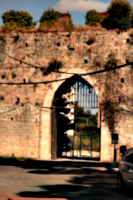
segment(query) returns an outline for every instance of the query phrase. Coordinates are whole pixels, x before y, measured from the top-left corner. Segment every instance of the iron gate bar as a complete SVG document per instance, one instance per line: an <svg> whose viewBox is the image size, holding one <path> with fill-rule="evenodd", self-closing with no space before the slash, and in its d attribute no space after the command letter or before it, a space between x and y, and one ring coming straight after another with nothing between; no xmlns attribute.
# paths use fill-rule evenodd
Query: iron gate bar
<svg viewBox="0 0 133 200"><path fill-rule="evenodd" d="M89 97L88 85L87 87L87 107L89 107L89 100L90 102Z"/></svg>
<svg viewBox="0 0 133 200"><path fill-rule="evenodd" d="M83 108L84 106L84 89L83 91Z"/></svg>
<svg viewBox="0 0 133 200"><path fill-rule="evenodd" d="M88 136L88 134L86 133L84 134L80 134L80 156L82 156L81 153L81 149L82 151L81 146L82 146L81 141L83 137L84 136ZM92 134L88 137L90 141L90 147L89 145L90 149L90 150L88 148L88 152L89 150L90 152L92 157Z"/></svg>
<svg viewBox="0 0 133 200"><path fill-rule="evenodd" d="M94 103L94 109L95 107L95 94L93 90Z"/></svg>
<svg viewBox="0 0 133 200"><path fill-rule="evenodd" d="M94 90L90 84L81 77L77 76L75 80L76 81L73 86L75 91L75 98L77 101L77 102L79 105L84 107L85 103L85 97L84 92L85 94L85 88L86 90L86 100L88 95L88 101L89 102L86 102L86 107L89 106L89 107L94 108L98 108L98 107L97 103L98 105L97 95L96 95ZM88 94L87 93L88 90ZM88 105L87 104L88 103Z"/></svg>
<svg viewBox="0 0 133 200"><path fill-rule="evenodd" d="M92 99L93 95L93 91L92 90L91 92L89 88L89 92L90 99L91 109L93 107L93 103ZM91 94L91 95L90 96L90 94Z"/></svg>
<svg viewBox="0 0 133 200"><path fill-rule="evenodd" d="M78 85L77 96L77 104L79 100L79 83L78 81Z"/></svg>
<svg viewBox="0 0 133 200"><path fill-rule="evenodd" d="M81 85L81 108L83 103L83 98L82 94L83 90L82 92L83 87L82 86L82 82Z"/></svg>
<svg viewBox="0 0 133 200"><path fill-rule="evenodd" d="M91 157L92 155L92 134L91 136Z"/></svg>
<svg viewBox="0 0 133 200"><path fill-rule="evenodd" d="M93 108L95 105L95 96L93 92Z"/></svg>
<svg viewBox="0 0 133 200"><path fill-rule="evenodd" d="M86 86L86 108L87 106L87 84Z"/></svg>
<svg viewBox="0 0 133 200"><path fill-rule="evenodd" d="M94 108L95 104L95 99L94 90L92 90L92 96L90 96L94 99L92 101L93 103L92 108Z"/></svg>

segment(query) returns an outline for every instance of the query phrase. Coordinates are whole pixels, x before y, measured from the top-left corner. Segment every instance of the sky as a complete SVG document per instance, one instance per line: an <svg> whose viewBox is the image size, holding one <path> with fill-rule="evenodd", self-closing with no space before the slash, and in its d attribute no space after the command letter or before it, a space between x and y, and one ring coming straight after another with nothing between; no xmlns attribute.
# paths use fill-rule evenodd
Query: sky
<svg viewBox="0 0 133 200"><path fill-rule="evenodd" d="M29 12L32 16L33 17L33 21L39 21L40 18L43 12L49 8L49 9L53 8L57 10L63 12L67 12L68 10L72 17L72 19L75 25L84 25L85 23L85 19L84 17L87 11L91 9L95 9L100 12L105 11L109 5L111 1L112 0L0 0L0 25L2 25L2 19L1 17L3 13L12 9L21 11L22 10ZM133 8L133 0L128 0L128 2L130 2Z"/></svg>

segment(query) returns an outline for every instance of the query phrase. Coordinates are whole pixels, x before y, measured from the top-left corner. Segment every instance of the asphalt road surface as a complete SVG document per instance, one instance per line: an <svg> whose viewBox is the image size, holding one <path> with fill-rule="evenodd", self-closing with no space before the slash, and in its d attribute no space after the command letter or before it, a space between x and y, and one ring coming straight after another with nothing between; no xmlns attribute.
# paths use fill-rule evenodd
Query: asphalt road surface
<svg viewBox="0 0 133 200"><path fill-rule="evenodd" d="M39 164L40 165L31 163L25 164L20 163L14 164L8 163L0 165L0 200L4 200L10 197L16 197L51 198L57 198L74 199L78 199L85 200L83 199L96 200L128 200L133 199L133 192L130 190L123 194L118 194L116 186L116 176L117 170L107 165L100 165L96 163L90 162L84 161L86 162L81 162L77 161L77 162L72 161L70 162L61 161L59 162L43 162Z"/></svg>

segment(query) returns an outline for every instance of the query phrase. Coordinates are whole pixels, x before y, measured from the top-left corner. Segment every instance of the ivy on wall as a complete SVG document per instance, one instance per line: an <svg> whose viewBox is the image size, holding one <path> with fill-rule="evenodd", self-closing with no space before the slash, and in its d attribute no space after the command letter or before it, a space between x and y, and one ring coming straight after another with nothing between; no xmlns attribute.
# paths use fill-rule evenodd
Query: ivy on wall
<svg viewBox="0 0 133 200"><path fill-rule="evenodd" d="M62 61L58 61L57 59L53 59L53 60L49 62L49 64L47 68L47 73L50 74L52 72L58 71L63 65Z"/></svg>

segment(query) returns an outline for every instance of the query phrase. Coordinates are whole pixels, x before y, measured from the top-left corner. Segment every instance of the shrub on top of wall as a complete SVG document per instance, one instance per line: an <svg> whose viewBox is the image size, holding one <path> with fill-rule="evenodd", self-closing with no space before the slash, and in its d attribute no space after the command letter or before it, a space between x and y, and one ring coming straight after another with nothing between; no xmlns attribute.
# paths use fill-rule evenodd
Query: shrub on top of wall
<svg viewBox="0 0 133 200"><path fill-rule="evenodd" d="M58 29L59 26L64 26L65 29L65 27L68 28L73 28L73 23L71 17L72 16L68 13L62 13L57 11L53 9L45 11L44 11L41 17L40 18L39 23L40 21L40 28L46 27L49 28L53 28L54 26Z"/></svg>
<svg viewBox="0 0 133 200"><path fill-rule="evenodd" d="M53 23L59 19L62 15L63 14L53 9L45 11L44 11L39 21L40 21L40 24L43 24L48 22L52 22Z"/></svg>
<svg viewBox="0 0 133 200"><path fill-rule="evenodd" d="M11 11L4 12L2 15L3 25L4 23L5 27L10 28L17 28L15 27L23 28L21 27L27 28L31 27L33 23L32 20L32 16L28 13L24 11L20 11L10 10Z"/></svg>
<svg viewBox="0 0 133 200"><path fill-rule="evenodd" d="M101 24L102 18L102 17L97 11L93 9L94 10L90 10L86 13L85 18L86 21L85 22L86 25L97 26L100 22Z"/></svg>
<svg viewBox="0 0 133 200"><path fill-rule="evenodd" d="M112 0L111 4L110 5L107 10L108 15L102 22L102 24L105 28L110 29L127 29L131 27L131 20L132 12L132 8L130 4L130 3L125 0Z"/></svg>

